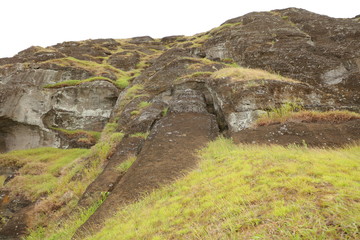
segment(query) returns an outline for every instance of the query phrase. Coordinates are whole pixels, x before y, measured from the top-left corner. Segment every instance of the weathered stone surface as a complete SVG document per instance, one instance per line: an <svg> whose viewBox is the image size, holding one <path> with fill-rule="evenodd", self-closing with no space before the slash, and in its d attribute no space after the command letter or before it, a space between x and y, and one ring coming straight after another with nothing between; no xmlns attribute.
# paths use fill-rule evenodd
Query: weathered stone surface
<svg viewBox="0 0 360 240"><path fill-rule="evenodd" d="M260 144L278 144L286 146L292 144L303 145L313 147L320 147L324 148L335 147L340 147L346 145L355 143L360 140L360 120L354 120L342 123L328 123L324 122L318 123L290 122L282 124L278 124L243 130L237 133L232 133L231 136L235 143Z"/></svg>
<svg viewBox="0 0 360 240"><path fill-rule="evenodd" d="M312 109L327 110L333 108L341 108L341 104L337 102L330 96L306 84L288 82L277 80L262 80L240 81L235 81L228 79L215 79L208 82L207 86L212 96L216 111L221 111L231 132L237 132L246 128L250 127L253 122L257 119L260 114L272 108L277 107L287 102L297 102L307 108Z"/></svg>
<svg viewBox="0 0 360 240"><path fill-rule="evenodd" d="M214 59L232 58L240 65L253 68L259 68L274 71L305 82L329 92L343 96L343 102L359 104L360 100L359 90L360 82L360 71L357 62L360 55L360 41L360 24L352 19L337 19L312 13L301 9L292 8L268 12L255 12L227 21L220 29L209 32L210 37L205 43L203 47L206 57Z"/></svg>
<svg viewBox="0 0 360 240"><path fill-rule="evenodd" d="M202 59L197 57L190 49L176 48L172 48L161 55L152 63L151 67L147 68L141 75L134 80L135 83L139 83L144 84L146 89L149 91L156 93L162 92L171 89L175 85L180 84L185 81L185 82L192 79L186 79L182 82L181 77L197 72L213 72L220 69L225 67L225 65L221 63L211 62L203 62Z"/></svg>
<svg viewBox="0 0 360 240"><path fill-rule="evenodd" d="M20 122L16 122L8 119L0 118L0 135L1 139L0 144L0 152L5 152L11 150L16 150L34 148L42 146L60 147L60 142L56 135L51 131L47 129L34 125L28 124L24 124Z"/></svg>
<svg viewBox="0 0 360 240"><path fill-rule="evenodd" d="M155 40L152 37L148 36L141 36L139 37L135 37L131 38L130 44L131 43L135 44L139 44L152 42Z"/></svg>
<svg viewBox="0 0 360 240"><path fill-rule="evenodd" d="M56 50L63 54L67 56L73 57L81 60L85 60L94 61L99 63L103 62L101 57L106 57L111 55L111 50L117 49L121 44L112 39L100 39L98 40L90 40L79 42L66 42L59 44L53 46Z"/></svg>
<svg viewBox="0 0 360 240"><path fill-rule="evenodd" d="M119 53L111 55L107 61L109 64L115 67L125 71L128 71L136 68L136 66L140 61L140 54L134 51L124 51Z"/></svg>
<svg viewBox="0 0 360 240"><path fill-rule="evenodd" d="M203 94L199 91L188 88L184 89L182 89L175 91L172 101L170 103L170 110L175 113L182 112L190 112L203 113L207 113L206 105L205 100Z"/></svg>
<svg viewBox="0 0 360 240"><path fill-rule="evenodd" d="M116 117L122 129L130 132L139 131L149 131L152 125L161 117L165 107L174 112L192 111L197 112L210 112L216 114L220 128L236 132L248 127L264 111L288 101L300 101L306 108L325 109L347 109L359 111L360 61L359 43L360 29L359 22L354 19L336 19L316 14L300 9L290 9L251 13L228 21L223 25L206 33L196 35L191 38L180 36L165 37L159 41L147 36L118 41L111 39L88 40L79 42L66 42L46 48L31 47L21 52L12 58L0 59L0 64L5 66L0 68L0 117L15 124L32 130L30 135L40 131L39 135L54 134L47 129L52 126L70 129L83 129L100 130L109 117L117 97L118 90L108 82L95 82L54 90L45 90L40 86L70 79L84 79L94 75L89 69L55 63L48 60L70 57L97 63L107 63L124 71L130 71L136 69L143 56L166 50L165 45L171 48L156 58L145 58L150 66L134 79L133 84L141 84L144 89L142 96L121 104L122 108ZM233 82L225 79L215 80L209 77L195 78L190 75L197 72L214 72L226 66L231 59L243 66L274 71L306 83L298 84L275 81ZM116 74L105 69L100 75L116 79ZM142 110L137 106L144 100L152 104ZM9 127L6 131L7 137L14 135L14 128ZM220 62L203 61L202 57ZM58 141L53 141L53 146L59 146ZM121 96L115 110L122 100ZM52 140L54 135L46 137Z"/></svg>
<svg viewBox="0 0 360 240"><path fill-rule="evenodd" d="M82 129L100 131L103 127L109 118L114 104L118 96L119 90L111 83L104 81L95 81L91 82L87 82L77 86L61 88L56 90L50 90L53 92L51 96L51 111L50 113L53 117L53 126L68 129Z"/></svg>
<svg viewBox="0 0 360 240"><path fill-rule="evenodd" d="M10 70L3 71L0 77L0 120L0 132L4 139L0 150L5 151L38 147L43 146L61 147L61 142L57 134L50 129L50 127L57 127L71 129L83 129L100 131L108 119L116 101L119 90L113 85L108 82L101 81L89 82L76 86L57 89L43 89L44 85L78 77L79 73L75 70L74 74L70 71L61 71L45 69L26 69L20 63L18 66ZM83 72L80 77L88 77L87 73Z"/></svg>
<svg viewBox="0 0 360 240"><path fill-rule="evenodd" d="M162 43L166 44L170 44L178 42L186 41L186 39L184 35L175 35L171 36L163 37L161 40Z"/></svg>

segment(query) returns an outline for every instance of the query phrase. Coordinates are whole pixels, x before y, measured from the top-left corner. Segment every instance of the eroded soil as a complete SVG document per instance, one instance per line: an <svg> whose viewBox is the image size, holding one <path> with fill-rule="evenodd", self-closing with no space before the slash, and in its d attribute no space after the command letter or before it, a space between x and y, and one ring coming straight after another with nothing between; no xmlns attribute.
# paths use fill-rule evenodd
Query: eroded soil
<svg viewBox="0 0 360 240"><path fill-rule="evenodd" d="M209 141L213 139L217 136L218 132L217 124L214 115L202 113L179 113L169 115L158 122L152 131L136 160L131 167L116 186L106 200L81 228L79 228L73 239L79 239L100 229L104 221L115 213L120 207L139 199L145 193L157 188L161 185L172 181L179 177L187 171L195 167L197 162L196 151L205 145Z"/></svg>

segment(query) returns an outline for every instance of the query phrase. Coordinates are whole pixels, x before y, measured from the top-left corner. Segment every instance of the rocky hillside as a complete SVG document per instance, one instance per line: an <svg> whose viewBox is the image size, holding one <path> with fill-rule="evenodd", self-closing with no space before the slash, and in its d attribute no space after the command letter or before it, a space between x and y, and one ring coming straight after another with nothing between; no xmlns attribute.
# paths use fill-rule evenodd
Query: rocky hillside
<svg viewBox="0 0 360 240"><path fill-rule="evenodd" d="M259 130L250 129L259 116L290 102L306 110L347 110L360 113L360 19L336 19L299 9L291 8L266 12L256 12L229 20L220 26L209 31L192 36L172 36L156 39L147 36L128 39L106 39L66 42L45 48L31 47L10 58L0 59L0 152L43 147L68 148L91 148L91 152L78 161L85 167L71 174L67 181L83 181L84 185L77 190L62 190L56 193L59 201L51 210L37 207L55 196L55 189L31 197L12 193L11 183L24 174L19 171L27 165L19 160L11 162L8 157L0 157L0 174L5 179L1 199L0 239L17 238L32 229L66 217L77 205L86 208L97 202L104 192L111 193L94 214L75 232L74 239L83 237L90 232L98 230L106 218L122 206L139 198L144 191L150 191L160 184L169 182L197 164L195 152L220 134L241 142L278 142L285 145L292 143L303 144L304 140L315 146L333 145L338 146L360 139L360 124L357 118L344 122L313 123L311 127L300 122L294 123L300 125L287 128L282 125L274 125L271 129ZM131 158L135 161L128 171L119 171L117 167ZM94 174L90 176L84 172L89 166L94 167ZM60 179L67 174L60 170L54 176ZM337 136L346 132L346 136L337 141L332 140Z"/></svg>

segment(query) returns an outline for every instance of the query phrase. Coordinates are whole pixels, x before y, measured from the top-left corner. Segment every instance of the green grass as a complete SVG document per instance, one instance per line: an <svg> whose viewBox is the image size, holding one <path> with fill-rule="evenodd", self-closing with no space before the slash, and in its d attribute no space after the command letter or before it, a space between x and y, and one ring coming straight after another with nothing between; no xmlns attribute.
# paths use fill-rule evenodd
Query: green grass
<svg viewBox="0 0 360 240"><path fill-rule="evenodd" d="M107 135L112 133L115 132L116 132L118 125L117 123L110 123L110 122L106 124L103 130L103 134Z"/></svg>
<svg viewBox="0 0 360 240"><path fill-rule="evenodd" d="M115 74L119 77L125 74L124 72L108 64L94 62L94 61L81 60L73 57L65 57L67 58L53 59L45 62L54 63L61 66L68 67L74 67L81 68L85 70L87 70L97 75L101 75L103 73L111 72Z"/></svg>
<svg viewBox="0 0 360 240"><path fill-rule="evenodd" d="M197 168L173 184L162 188L146 196L141 201L127 206L106 222L105 228L88 239L193 239L334 239L359 239L360 207L360 146L351 146L340 149L313 149L296 146L284 147L280 146L234 145L230 140L221 138L213 142L200 152L202 160Z"/></svg>
<svg viewBox="0 0 360 240"><path fill-rule="evenodd" d="M122 139L124 135L122 132L116 132L116 123L108 123L105 127L102 133L100 140L97 144L92 147L92 152L94 156L102 162L104 162L114 149L114 148Z"/></svg>
<svg viewBox="0 0 360 240"><path fill-rule="evenodd" d="M195 64L199 64L199 63L203 65L208 65L217 64L217 62L211 60L206 58L202 58L188 57L181 57L181 59L185 60L194 61L194 63L192 65ZM192 68L190 64L189 68L191 69Z"/></svg>
<svg viewBox="0 0 360 240"><path fill-rule="evenodd" d="M302 110L302 106L301 105L294 102L286 102L279 107L274 107L270 109L267 113L262 115L256 122L256 125L262 126L263 125L268 125L272 123L277 123L282 120L287 118L296 112L298 112Z"/></svg>
<svg viewBox="0 0 360 240"><path fill-rule="evenodd" d="M126 88L129 84L129 80L132 78L128 76L124 76L119 78L118 78L115 83L118 88L122 89Z"/></svg>
<svg viewBox="0 0 360 240"><path fill-rule="evenodd" d="M90 72L95 75L100 77L96 77L97 78L101 78L108 81L108 80L115 85L120 88L124 88L124 85L126 85L126 82L131 78L129 74L130 74L114 67L112 65L104 63L98 63L91 61L82 60L72 57L67 57L65 58L49 60L45 62L52 63L57 64L57 65L65 67L71 67L80 68ZM107 74L114 75L116 76L118 80L116 81L111 80L105 77L101 77L103 74ZM74 84L74 81L78 81L76 80L72 80L71 82L67 82L67 84ZM47 86L50 87L52 86Z"/></svg>
<svg viewBox="0 0 360 240"><path fill-rule="evenodd" d="M116 85L114 81L108 78L104 77L92 77L87 79L81 80L67 80L60 82L52 84L48 84L42 87L47 88L60 88L64 87L73 86L79 85L87 82L98 81L107 81L111 83Z"/></svg>
<svg viewBox="0 0 360 240"><path fill-rule="evenodd" d="M146 139L148 137L149 133L150 132L136 132L138 133L131 134L130 137L138 137Z"/></svg>
<svg viewBox="0 0 360 240"><path fill-rule="evenodd" d="M46 232L58 232L62 225L72 221L78 219L78 211L74 211L77 207L77 203L89 185L99 174L103 170L104 162L107 161L108 157L114 150L116 145L121 141L124 134L120 132L116 132L117 128L117 123L108 123L101 134L99 142L90 149L71 149L67 150L61 149L45 148L15 151L4 154L0 154L0 167L13 166L20 167L19 174L5 185L2 189L11 189L11 196L18 195L24 196L30 200L36 201L36 207L34 210L31 225L33 228L29 230L31 236L36 236L42 232L42 227L47 225ZM94 199L93 204L100 199ZM89 211L87 216L91 215ZM46 238L37 238L40 239L48 239Z"/></svg>
<svg viewBox="0 0 360 240"><path fill-rule="evenodd" d="M139 103L138 106L141 110L142 109L149 107L151 104L151 103L144 101L143 101Z"/></svg>
<svg viewBox="0 0 360 240"><path fill-rule="evenodd" d="M165 107L162 111L161 113L163 117L167 116L167 115L169 111L169 107Z"/></svg>
<svg viewBox="0 0 360 240"><path fill-rule="evenodd" d="M36 213L33 222L34 227L30 232L31 239L70 239L75 230L80 226L92 215L104 199L104 196L99 196L99 199L94 199L93 204L86 209L78 209L77 203L89 185L103 170L104 163L113 152L118 143L122 140L124 134L117 131L117 123L108 123L104 128L98 143L91 148L86 155L76 161L65 169L63 170L68 173L66 176L62 177L57 185L57 192L49 196L44 200L40 201L37 205L39 209ZM67 193L70 199L65 204L62 200ZM50 211L52 213L50 220L47 215ZM54 206L58 211L53 212ZM46 228L43 227L46 224Z"/></svg>
<svg viewBox="0 0 360 240"><path fill-rule="evenodd" d="M149 63L145 60L140 61L137 65L136 63L136 69L144 69L148 67L149 67Z"/></svg>
<svg viewBox="0 0 360 240"><path fill-rule="evenodd" d="M26 237L26 240L38 240L42 239L53 240L72 239L71 238L79 227L87 221L90 216L94 213L107 197L107 193L103 193L101 199L100 199L87 209L77 209L76 214L72 215L71 218L61 222L61 226L59 229L59 223L52 223L52 226L47 227L51 229L50 231L42 227L39 227L35 230L31 232L29 236Z"/></svg>
<svg viewBox="0 0 360 240"><path fill-rule="evenodd" d="M233 27L242 25L242 23L240 22L236 23L230 23L224 24L216 28L215 28L210 31L210 34L213 35L217 34L227 29L229 29Z"/></svg>
<svg viewBox="0 0 360 240"><path fill-rule="evenodd" d="M130 114L134 116L137 115L141 114L140 113L140 111L138 110L134 110L133 112L132 110Z"/></svg>
<svg viewBox="0 0 360 240"><path fill-rule="evenodd" d="M58 185L62 178L70 173L64 170L81 156L87 153L90 150L84 149L68 149L68 150L52 148L40 148L36 149L33 149L17 151L13 151L5 154L0 154L0 166L7 166L11 161L11 165L21 167L18 173L20 174L6 184L6 189L11 189L11 195L22 195L31 200L35 200L40 196L45 196L51 194L56 193Z"/></svg>
<svg viewBox="0 0 360 240"><path fill-rule="evenodd" d="M127 93L126 94L126 99L132 99L140 96L144 96L143 95L139 95L139 91L140 93L144 88L144 86L140 84L136 84L134 85L128 89Z"/></svg>
<svg viewBox="0 0 360 240"><path fill-rule="evenodd" d="M134 116L139 115L143 110L144 109L152 105L151 104L151 103L145 101L141 101L138 105L137 107L139 108L130 112L132 113L129 113Z"/></svg>
<svg viewBox="0 0 360 240"><path fill-rule="evenodd" d="M67 80L60 82L52 84L48 84L42 87L47 88L60 88L64 87L73 86L79 85L87 82L98 81L106 81L111 83L115 85L117 88L122 89L126 88L129 84L129 80L133 77L130 77L126 75L123 76L119 78L115 81L108 78L99 76L100 77L92 77L87 79L81 80Z"/></svg>
<svg viewBox="0 0 360 240"><path fill-rule="evenodd" d="M117 170L121 172L125 172L129 169L136 159L136 157L135 156L131 156L123 162L119 164L116 168Z"/></svg>
<svg viewBox="0 0 360 240"><path fill-rule="evenodd" d="M126 105L136 98L148 96L148 95L143 93L144 87L144 86L140 84L136 84L130 87L125 90L126 91L125 93L120 100L120 102L116 110L116 116L119 116Z"/></svg>
<svg viewBox="0 0 360 240"><path fill-rule="evenodd" d="M189 43L191 48L198 48L202 46L209 38L211 38L210 34L206 33L203 33L197 34L193 36L184 36L180 38L179 38L173 42L166 45L167 48L169 49L173 47L177 47L187 45L189 46ZM180 40L181 38L181 41L177 41Z"/></svg>

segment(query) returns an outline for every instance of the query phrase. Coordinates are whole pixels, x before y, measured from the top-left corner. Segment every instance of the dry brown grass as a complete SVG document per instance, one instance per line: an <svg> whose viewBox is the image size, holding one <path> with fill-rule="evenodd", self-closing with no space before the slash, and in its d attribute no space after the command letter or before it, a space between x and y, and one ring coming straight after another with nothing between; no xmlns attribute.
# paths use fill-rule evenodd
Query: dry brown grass
<svg viewBox="0 0 360 240"><path fill-rule="evenodd" d="M239 67L231 67L229 68L224 68L217 71L212 74L213 79L214 78L229 78L233 81L239 81L260 80L275 80L287 82L299 83L299 81L294 80L290 78L284 77L280 75L271 73L264 70L258 69L254 69Z"/></svg>
<svg viewBox="0 0 360 240"><path fill-rule="evenodd" d="M354 112L346 111L329 111L325 112L311 111L302 111L298 112L291 112L284 114L275 114L269 113L259 118L256 122L256 126L265 126L273 124L283 123L290 122L296 122L317 123L321 122L324 123L332 123L336 124L353 120L360 119L360 114Z"/></svg>

